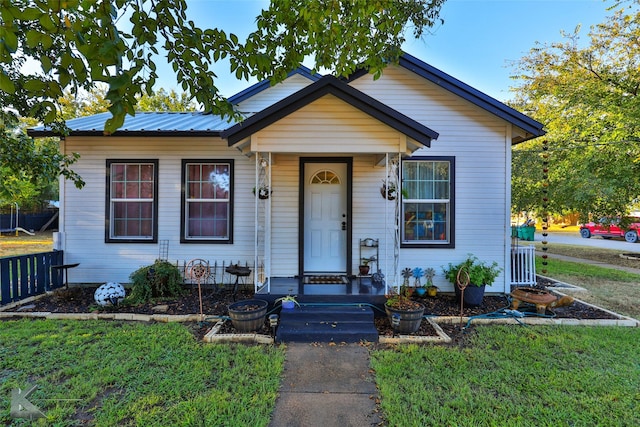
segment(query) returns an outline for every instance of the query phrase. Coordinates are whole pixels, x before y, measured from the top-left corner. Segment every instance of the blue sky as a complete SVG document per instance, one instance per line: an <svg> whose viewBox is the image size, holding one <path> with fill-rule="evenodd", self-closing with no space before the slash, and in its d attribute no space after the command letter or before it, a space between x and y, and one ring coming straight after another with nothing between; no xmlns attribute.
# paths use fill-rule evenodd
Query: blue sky
<svg viewBox="0 0 640 427"><path fill-rule="evenodd" d="M538 42L549 43L562 40L561 31L572 32L577 25L581 25L582 38L586 43L589 27L604 21L612 12L605 10L613 4L611 0L446 0L440 15L446 21L420 40L409 40L404 47L405 51L474 87L502 101L510 99L509 88L516 83L509 77L515 72L510 64L523 56ZM255 18L268 1L262 0L188 0L188 17L202 27L218 27L238 35L241 39L253 29ZM230 96L256 82L238 82L230 73L227 66L219 65L215 70L219 78L217 84L224 95ZM174 88L178 89L171 68L161 64L162 58L158 60L160 78L156 87Z"/></svg>

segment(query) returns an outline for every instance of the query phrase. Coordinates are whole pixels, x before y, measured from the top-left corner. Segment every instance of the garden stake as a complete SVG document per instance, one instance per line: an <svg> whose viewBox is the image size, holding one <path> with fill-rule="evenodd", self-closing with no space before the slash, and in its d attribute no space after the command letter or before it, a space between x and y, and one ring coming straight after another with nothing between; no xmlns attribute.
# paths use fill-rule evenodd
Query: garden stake
<svg viewBox="0 0 640 427"><path fill-rule="evenodd" d="M459 289L461 293L460 296L461 301L460 322L460 326L462 330L463 319L464 301L464 291L469 284L470 280L469 274L465 268L460 268L457 274L456 279L456 285ZM464 276L460 277L463 272Z"/></svg>
<svg viewBox="0 0 640 427"><path fill-rule="evenodd" d="M209 276L210 272L208 261L200 259L193 259L187 263L185 270L186 275L193 280L194 279L196 280L198 285L200 313L201 323L204 319L201 286L201 282L204 278L205 281Z"/></svg>

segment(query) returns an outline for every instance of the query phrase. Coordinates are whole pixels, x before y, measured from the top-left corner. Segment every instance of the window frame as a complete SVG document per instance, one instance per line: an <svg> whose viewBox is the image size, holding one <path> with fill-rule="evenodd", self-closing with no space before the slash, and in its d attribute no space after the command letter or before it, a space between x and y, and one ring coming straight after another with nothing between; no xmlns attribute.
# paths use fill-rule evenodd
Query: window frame
<svg viewBox="0 0 640 427"><path fill-rule="evenodd" d="M181 203L180 226L180 242L187 244L233 244L234 231L234 177L235 173L234 166L234 159L182 159L181 166ZM213 238L207 237L203 238L191 237L187 236L188 227L187 226L187 208L188 204L186 199L187 193L187 166L191 164L196 164L200 165L207 164L228 164L230 173L229 180L229 194L228 201L229 205L227 222L228 234L227 238Z"/></svg>
<svg viewBox="0 0 640 427"><path fill-rule="evenodd" d="M106 159L106 192L105 215L105 243L157 243L158 239L158 195L159 185L158 180L159 172L158 174L159 164L158 159ZM111 168L113 164L134 164L138 165L147 164L152 164L154 169L153 172L153 178L152 223L152 233L151 237L113 237L112 229L113 225L112 216L112 206L111 189L112 185L111 178Z"/></svg>
<svg viewBox="0 0 640 427"><path fill-rule="evenodd" d="M401 217L400 248L435 248L448 249L455 248L455 156L415 156L402 159L401 178L401 188L404 188L404 163L425 161L430 162L449 162L449 186L448 219L447 223L449 239L441 242L433 240L427 241L421 241L417 240L413 241L405 239L405 229L404 225L405 211L405 203L415 203L415 200L431 200L423 203L434 203L433 201L438 199L405 199L403 196L400 201L401 205L400 213ZM413 202L407 200L414 200Z"/></svg>

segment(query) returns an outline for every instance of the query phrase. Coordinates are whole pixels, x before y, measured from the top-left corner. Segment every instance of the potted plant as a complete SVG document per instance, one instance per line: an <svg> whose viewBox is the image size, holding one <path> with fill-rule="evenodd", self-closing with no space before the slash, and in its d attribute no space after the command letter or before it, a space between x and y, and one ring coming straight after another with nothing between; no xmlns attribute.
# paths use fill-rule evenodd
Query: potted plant
<svg viewBox="0 0 640 427"><path fill-rule="evenodd" d="M271 193L272 192L268 186L259 186L256 192L256 187L253 188L253 194L257 194L258 198L263 200L268 199Z"/></svg>
<svg viewBox="0 0 640 427"><path fill-rule="evenodd" d="M393 287L391 293L387 296L387 300L385 304L385 310L389 320L396 332L403 333L414 333L419 329L424 312L425 307L420 303L411 299L410 287L403 283L397 292Z"/></svg>
<svg viewBox="0 0 640 427"><path fill-rule="evenodd" d="M388 200L392 201L396 199L397 197L397 189L396 184L388 180L382 180L382 185L380 189L380 192L383 198L385 198Z"/></svg>
<svg viewBox="0 0 640 427"><path fill-rule="evenodd" d="M425 273L424 274L426 282L425 285L427 295L431 297L435 297L437 294L438 289L437 286L433 285L433 278L435 275L435 269L430 267L425 269Z"/></svg>
<svg viewBox="0 0 640 427"><path fill-rule="evenodd" d="M296 306L300 306L296 299L296 296L288 295L283 297L282 297L275 300L274 302L281 302L281 305L282 309L286 309L288 310L292 309Z"/></svg>
<svg viewBox="0 0 640 427"><path fill-rule="evenodd" d="M233 325L238 331L243 332L255 331L264 327L266 314L268 305L267 301L256 299L247 299L249 300L238 301L231 304L228 307L229 316Z"/></svg>
<svg viewBox="0 0 640 427"><path fill-rule="evenodd" d="M370 262L375 260L375 256L373 256L369 258L361 258L361 263L359 267L359 273L361 276L365 276L369 274L370 268L369 264Z"/></svg>
<svg viewBox="0 0 640 427"><path fill-rule="evenodd" d="M486 285L491 285L502 270L495 261L490 264L480 261L476 256L469 254L465 260L457 264L449 263L447 267L443 267L443 271L447 280L454 284L454 289L459 299L461 293L458 282L459 277L465 281L468 275L468 281L464 293L464 304L468 306L479 306L482 302ZM460 273L462 269L463 273Z"/></svg>
<svg viewBox="0 0 640 427"><path fill-rule="evenodd" d="M382 180L382 185L380 189L380 192L383 198L391 201L395 200L398 196L398 190L397 185L393 182L389 180ZM401 189L401 196L407 198L408 194L405 189Z"/></svg>

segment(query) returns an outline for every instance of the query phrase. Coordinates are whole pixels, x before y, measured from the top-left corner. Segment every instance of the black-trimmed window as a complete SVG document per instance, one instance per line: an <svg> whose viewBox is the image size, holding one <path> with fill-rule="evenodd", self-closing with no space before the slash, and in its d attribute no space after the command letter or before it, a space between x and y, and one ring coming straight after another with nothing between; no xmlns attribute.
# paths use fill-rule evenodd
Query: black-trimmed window
<svg viewBox="0 0 640 427"><path fill-rule="evenodd" d="M401 243L403 247L443 247L450 248L454 247L454 229L455 157L415 157L403 160L402 169L402 187L404 195L402 202L402 212L403 224L401 232Z"/></svg>
<svg viewBox="0 0 640 427"><path fill-rule="evenodd" d="M233 223L232 218L233 206L233 160L182 160L182 187L181 242L202 243L232 243L232 237Z"/></svg>
<svg viewBox="0 0 640 427"><path fill-rule="evenodd" d="M157 215L158 209L157 202L158 160L107 160L106 165L107 173L106 186L106 223L105 242L128 242L151 243L157 242Z"/></svg>

